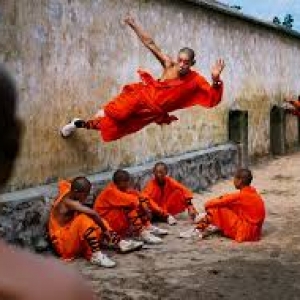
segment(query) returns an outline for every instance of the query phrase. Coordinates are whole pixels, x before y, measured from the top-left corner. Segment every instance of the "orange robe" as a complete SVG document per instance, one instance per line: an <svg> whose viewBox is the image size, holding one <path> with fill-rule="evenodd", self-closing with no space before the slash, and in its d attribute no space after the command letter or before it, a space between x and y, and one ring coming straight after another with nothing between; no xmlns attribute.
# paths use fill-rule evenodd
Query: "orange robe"
<svg viewBox="0 0 300 300"><path fill-rule="evenodd" d="M155 179L150 180L147 184L143 191L147 195L164 211L171 215L175 215L182 212L186 210L190 201L193 197L193 193L188 189L184 186L172 178L167 176L165 179L166 181L163 187L159 186Z"/></svg>
<svg viewBox="0 0 300 300"><path fill-rule="evenodd" d="M289 112L296 116L300 117L300 101L294 101L290 103L294 106L294 109L287 109Z"/></svg>
<svg viewBox="0 0 300 300"><path fill-rule="evenodd" d="M237 241L237 242L250 241L256 241L260 239L261 235L262 227L265 217L265 210L264 203L261 197L257 192L255 188L250 186L242 188L239 192L225 195L219 198L208 201L205 206L211 225L212 224L218 227L222 230L224 235Z"/></svg>
<svg viewBox="0 0 300 300"><path fill-rule="evenodd" d="M78 256L82 256L89 259L94 251L98 251L99 250L102 232L98 225L90 218L84 214L74 214L74 218L70 222L63 226L59 224L53 214L54 209L65 197L70 191L71 187L71 183L65 180L59 181L59 194L53 204L50 214L48 229L50 239L55 250L60 257L66 260L71 260Z"/></svg>
<svg viewBox="0 0 300 300"><path fill-rule="evenodd" d="M199 105L209 108L216 106L221 100L223 89L223 84L213 87L206 81L206 79L194 71L190 71L190 73L180 79L168 80L161 82L155 79L148 73L144 71L138 71L142 82L126 85L118 96L104 106L105 116L87 122L87 128L99 130L104 141L107 142L119 139L124 136L138 131L147 125L154 122L160 125L170 123L178 119L169 113L174 111L192 106Z"/></svg>
<svg viewBox="0 0 300 300"><path fill-rule="evenodd" d="M139 234L139 232L149 225L150 216L145 215L145 209L153 210L159 214L164 215L163 211L142 193L135 190L129 190L125 192L119 190L114 183L110 183L98 196L94 204L94 210L109 223L109 226L116 232L123 237L127 235L131 231L135 234ZM145 198L146 203L141 203L140 198Z"/></svg>

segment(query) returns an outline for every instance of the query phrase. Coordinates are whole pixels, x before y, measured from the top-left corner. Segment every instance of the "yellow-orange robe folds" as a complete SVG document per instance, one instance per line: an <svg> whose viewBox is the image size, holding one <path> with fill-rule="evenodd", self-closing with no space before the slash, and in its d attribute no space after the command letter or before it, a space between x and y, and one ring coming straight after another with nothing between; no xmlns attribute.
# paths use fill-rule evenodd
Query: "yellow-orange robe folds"
<svg viewBox="0 0 300 300"><path fill-rule="evenodd" d="M103 140L107 142L119 139L124 136L138 131L147 125L154 122L160 125L170 123L177 120L177 117L168 114L176 110L198 105L209 108L216 106L221 101L223 90L223 85L221 81L219 85L211 86L206 79L194 71L190 71L187 75L181 78L172 80L159 81L153 78L152 75L144 71L138 71L142 82L126 85L118 96L104 106L105 117L101 117L88 121L86 127L89 129L95 129L99 130Z"/></svg>
<svg viewBox="0 0 300 300"><path fill-rule="evenodd" d="M167 214L163 211L144 194L132 189L125 192L124 191L120 191L114 183L110 183L98 196L94 204L94 210L103 218L107 221L110 227L122 237L126 236L129 233L138 235L143 229L150 225L150 216L145 215L146 210L152 211L166 218Z"/></svg>
<svg viewBox="0 0 300 300"><path fill-rule="evenodd" d="M160 187L155 179L150 180L146 185L143 191L143 193L147 195L163 210L169 214L174 215L185 211L190 203L190 201L193 197L193 193L187 188L172 178L167 176L165 179L165 185Z"/></svg>

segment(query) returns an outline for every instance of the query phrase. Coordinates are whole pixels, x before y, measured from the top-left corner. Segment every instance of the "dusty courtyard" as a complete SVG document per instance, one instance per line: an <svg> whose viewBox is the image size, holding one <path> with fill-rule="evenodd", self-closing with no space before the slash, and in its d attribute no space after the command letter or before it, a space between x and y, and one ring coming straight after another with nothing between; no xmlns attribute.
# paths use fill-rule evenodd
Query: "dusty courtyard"
<svg viewBox="0 0 300 300"><path fill-rule="evenodd" d="M263 232L263 237L260 242L252 243L238 244L224 238L214 237L204 241L195 240L187 241L178 238L179 231L190 228L190 223L184 216L177 226L169 227L163 224L163 227L168 227L171 234L165 238L163 245L153 246L135 253L124 255L110 254L118 263L117 268L113 269L98 268L83 261L78 261L75 266L81 270L101 299L189 299L263 299L300 299L300 204L298 188L300 184L300 154L297 153L261 164L253 167L254 177L254 184L264 197L267 210L267 217ZM233 190L232 181L228 180L217 183L210 190L196 196L195 204L199 208L203 207L203 202L210 198Z"/></svg>

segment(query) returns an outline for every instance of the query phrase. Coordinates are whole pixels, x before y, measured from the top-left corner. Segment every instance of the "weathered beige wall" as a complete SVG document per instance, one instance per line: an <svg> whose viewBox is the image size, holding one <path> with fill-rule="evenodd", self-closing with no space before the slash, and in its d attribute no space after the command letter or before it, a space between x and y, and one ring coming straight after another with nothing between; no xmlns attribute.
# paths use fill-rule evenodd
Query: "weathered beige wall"
<svg viewBox="0 0 300 300"><path fill-rule="evenodd" d="M299 137L298 120L295 116L291 115L286 115L286 126L285 130L286 134L286 144L288 148L293 148L291 147L299 146Z"/></svg>
<svg viewBox="0 0 300 300"><path fill-rule="evenodd" d="M1 57L16 76L20 91L20 114L25 121L26 129L23 148L12 183L17 188L46 182L55 178L81 173L91 173L119 166L138 164L152 159L207 147L227 141L227 115L230 108L249 110L249 154L263 154L269 151L269 112L271 104L279 103L285 93L299 91L300 39L290 37L276 31L180 1L154 0L145 1L125 0L0 0ZM217 109L205 110L198 107L177 113L180 119L177 124L161 128L153 124L136 134L112 143L101 143L96 132L83 131L74 138L63 141L58 134L58 128L74 116L87 117L93 114L99 106L118 92L123 84L138 79L135 72L138 66L150 69L157 76L160 72L160 66L151 55L141 45L133 33L119 21L129 11L133 12L166 52L175 55L178 49L186 45L194 48L197 53L197 68L205 75L209 77L211 65L217 57L223 57L228 65L223 76L226 87L224 101ZM291 131L295 126L291 123Z"/></svg>

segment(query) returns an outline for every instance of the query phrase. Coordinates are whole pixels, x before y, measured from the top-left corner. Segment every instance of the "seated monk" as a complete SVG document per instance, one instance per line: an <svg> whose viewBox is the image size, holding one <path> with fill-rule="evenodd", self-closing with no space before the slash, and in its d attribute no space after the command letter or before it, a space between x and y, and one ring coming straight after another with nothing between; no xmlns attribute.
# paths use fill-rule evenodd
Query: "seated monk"
<svg viewBox="0 0 300 300"><path fill-rule="evenodd" d="M159 125L168 124L174 121L179 120L173 115L168 114L174 111L198 105L208 108L214 107L220 103L223 91L223 84L220 78L220 75L225 65L223 60L218 60L212 69L212 85L210 85L204 77L195 71L191 69L195 62L195 54L192 49L185 47L179 51L177 59L175 60L164 54L155 43L152 38L139 27L133 18L128 17L124 20L133 30L137 35L143 44L150 50L162 65L163 71L161 77L157 80L153 78L151 74L145 71L139 70L140 82L126 85L120 94L106 104L98 112L91 120L86 121L76 118L62 128L61 133L63 137L68 137L78 128L94 129L99 131L103 141L108 142L116 140L140 130L151 123L155 123Z"/></svg>
<svg viewBox="0 0 300 300"><path fill-rule="evenodd" d="M122 252L130 251L141 247L142 243L134 241L127 241L121 240L117 234L111 230L107 222L103 219L93 210L83 204L87 198L91 188L91 183L84 177L77 177L70 181L64 180L59 183L59 194L55 201L51 210L49 222L48 226L50 238L55 251L62 258L66 260L71 260L78 256L82 256L89 260L91 263L106 267L114 267L116 263L102 253L100 248L103 241L113 245Z"/></svg>
<svg viewBox="0 0 300 300"><path fill-rule="evenodd" d="M297 99L292 98L294 97L289 97L285 99L284 100L284 101L292 106L292 108L286 108L286 110L287 112L299 117L300 117L300 94Z"/></svg>
<svg viewBox="0 0 300 300"><path fill-rule="evenodd" d="M172 216L183 212L187 209L190 216L194 221L198 213L193 204L192 205L193 194L190 190L181 184L171 177L167 176L168 172L168 168L166 164L162 162L159 162L155 164L153 171L155 177L149 181L146 185L143 191L150 198L166 213ZM177 222L174 217L168 219L168 223L171 225Z"/></svg>
<svg viewBox="0 0 300 300"><path fill-rule="evenodd" d="M168 233L166 230L153 226L150 222L151 214L151 210L156 210L157 215L161 213L162 217L167 217L155 204L151 205L148 198L144 195L136 190L131 188L131 176L126 170L117 170L113 175L113 180L98 196L94 204L94 210L109 223L109 226L122 237L131 236L150 244L157 244L162 242L162 239L155 235L164 235Z"/></svg>
<svg viewBox="0 0 300 300"><path fill-rule="evenodd" d="M204 237L213 232L220 231L225 236L238 242L253 241L258 241L261 236L262 227L265 217L265 208L263 200L254 187L251 186L252 178L251 170L246 169L241 169L236 172L234 179L235 188L239 190L239 192L228 194L206 202L205 207L206 213L198 223L196 227L188 231L181 234L182 239L194 236Z"/></svg>

